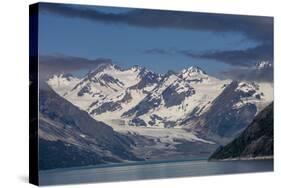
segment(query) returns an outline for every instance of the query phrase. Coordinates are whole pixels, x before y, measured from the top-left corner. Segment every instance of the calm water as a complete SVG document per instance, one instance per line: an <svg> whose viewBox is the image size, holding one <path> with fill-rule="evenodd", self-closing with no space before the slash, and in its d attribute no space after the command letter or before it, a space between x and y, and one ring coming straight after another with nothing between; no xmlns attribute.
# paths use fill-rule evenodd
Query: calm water
<svg viewBox="0 0 281 188"><path fill-rule="evenodd" d="M166 178L176 177L197 176L215 175L222 174L242 173L257 172L262 172L273 171L273 160L264 160L242 161L209 162L204 160L198 161L189 161L157 163L148 164L144 162L143 165L132 165L122 166L102 167L98 168L92 167L93 168L88 167L82 168L64 169L44 171L40 171L40 184L44 185L78 183L97 182L120 181L125 181L141 179Z"/></svg>

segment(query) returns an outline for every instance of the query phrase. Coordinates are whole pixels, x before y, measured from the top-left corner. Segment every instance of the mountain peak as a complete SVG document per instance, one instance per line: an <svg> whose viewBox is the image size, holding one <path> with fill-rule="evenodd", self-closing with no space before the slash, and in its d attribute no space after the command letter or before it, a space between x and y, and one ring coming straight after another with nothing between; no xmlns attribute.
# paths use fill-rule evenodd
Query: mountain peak
<svg viewBox="0 0 281 188"><path fill-rule="evenodd" d="M91 72L98 72L108 68L112 68L114 65L111 63L105 63L107 64L102 64L100 65Z"/></svg>
<svg viewBox="0 0 281 188"><path fill-rule="evenodd" d="M135 65L130 68L129 69L135 72L140 71L145 69L145 68L138 65Z"/></svg>
<svg viewBox="0 0 281 188"><path fill-rule="evenodd" d="M207 76L206 72L199 67L197 66L192 66L186 69L183 69L180 74L180 76L184 78L191 77L198 77L198 76L200 77L205 76L203 77Z"/></svg>
<svg viewBox="0 0 281 188"><path fill-rule="evenodd" d="M197 66L192 66L190 67L186 70L190 73L207 74L206 73L206 72L199 67Z"/></svg>
<svg viewBox="0 0 281 188"><path fill-rule="evenodd" d="M114 64L110 63L105 63L107 64L102 64L98 66L98 67L91 71L87 74L87 77L92 77L96 75L101 72L105 71L106 70L121 70L121 68Z"/></svg>

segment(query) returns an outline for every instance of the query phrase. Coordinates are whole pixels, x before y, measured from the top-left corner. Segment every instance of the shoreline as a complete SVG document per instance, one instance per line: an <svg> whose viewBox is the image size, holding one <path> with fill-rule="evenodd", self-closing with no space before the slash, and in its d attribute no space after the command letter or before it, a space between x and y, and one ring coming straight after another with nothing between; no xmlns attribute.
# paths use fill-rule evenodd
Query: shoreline
<svg viewBox="0 0 281 188"><path fill-rule="evenodd" d="M240 161L255 160L273 160L274 158L274 156L258 156L256 157L237 157L233 158L217 159L208 159L208 161L237 161L242 160Z"/></svg>
<svg viewBox="0 0 281 188"><path fill-rule="evenodd" d="M92 165L77 167L62 168L43 170L38 170L42 173L46 173L56 171L56 172L60 171L69 170L91 169L106 168L117 167L132 166L147 165L156 164L171 163L190 162L201 161L214 162L218 162L237 161L241 161L260 160L272 160L275 158L272 156L261 156L257 157L250 157L252 158L246 157L237 158L217 159L207 159L203 158L193 159L189 159L169 160L160 160L144 161L121 163L102 164L96 165Z"/></svg>
<svg viewBox="0 0 281 188"><path fill-rule="evenodd" d="M68 170L80 170L81 168L86 169L90 169L107 168L116 167L133 166L146 165L155 164L174 163L186 162L191 161L189 162L200 161L208 161L208 159L206 158L200 158L196 159L187 159L169 160L160 160L136 161L132 162L116 163L112 163L93 165L81 166L77 167L61 168L51 169L43 170L39 170L39 172L45 173L55 171L63 171L67 169Z"/></svg>

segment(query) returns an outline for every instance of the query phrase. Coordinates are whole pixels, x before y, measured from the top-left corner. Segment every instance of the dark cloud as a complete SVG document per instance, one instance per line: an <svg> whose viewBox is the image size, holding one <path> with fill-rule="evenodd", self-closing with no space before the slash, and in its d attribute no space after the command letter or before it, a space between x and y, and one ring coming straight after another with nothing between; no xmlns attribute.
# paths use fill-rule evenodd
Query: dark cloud
<svg viewBox="0 0 281 188"><path fill-rule="evenodd" d="M78 57L59 55L43 55L39 57L39 77L44 80L50 76L54 74L63 73L67 73L80 70L87 69L93 69L97 67L97 66L101 64L112 63L111 59L103 58L94 59L92 60L84 58Z"/></svg>
<svg viewBox="0 0 281 188"><path fill-rule="evenodd" d="M216 33L237 32L241 33L249 39L254 40L261 44L257 47L244 50L220 51L206 52L198 54L183 50L175 52L177 53L195 58L201 58L217 60L228 64L242 66L249 66L259 60L268 60L273 61L273 17L251 16L247 16L223 14L195 13L196 12L169 11L142 9L127 9L131 11L119 13L107 13L98 11L98 7L86 7L60 4L40 3L40 10L71 18L78 18L105 23L114 24L125 24L135 26L150 28L172 28L201 31L208 31ZM148 54L156 54L156 53L164 55L172 54L176 51L161 49L151 49L144 52Z"/></svg>
<svg viewBox="0 0 281 188"><path fill-rule="evenodd" d="M192 30L199 30L215 32L240 32L244 34L248 37L260 41L273 41L273 17L249 16L244 16L224 14L197 13L191 12L174 11L142 9L133 9L127 12L115 14L102 12L92 8L81 7L59 4L41 3L40 8L41 11L48 11L65 17L86 19L92 21L98 21L106 23L117 24L123 23L128 25L145 27L156 28L176 28Z"/></svg>
<svg viewBox="0 0 281 188"><path fill-rule="evenodd" d="M198 53L189 50L167 49L156 48L145 50L144 53L149 54L170 55L178 55L178 54L189 57L199 59L209 59L214 60L234 66L250 67L256 64L257 62L262 61L268 61L273 62L273 45L271 44L263 44L255 47L242 50L237 50L215 51L209 51Z"/></svg>
<svg viewBox="0 0 281 188"><path fill-rule="evenodd" d="M273 62L273 47L274 46L270 45L263 44L256 47L243 50L237 50L219 51L215 51L199 53L195 53L188 51L182 50L177 52L179 53L186 56L194 58L203 59L210 59L219 61L228 64L236 66L245 66L247 67L252 66L258 62L258 61L262 61L264 60L268 61Z"/></svg>
<svg viewBox="0 0 281 188"><path fill-rule="evenodd" d="M273 68L269 68L265 69L233 69L229 71L227 71L221 72L220 76L223 78L228 78L234 80L243 80L250 81L269 82L273 82Z"/></svg>

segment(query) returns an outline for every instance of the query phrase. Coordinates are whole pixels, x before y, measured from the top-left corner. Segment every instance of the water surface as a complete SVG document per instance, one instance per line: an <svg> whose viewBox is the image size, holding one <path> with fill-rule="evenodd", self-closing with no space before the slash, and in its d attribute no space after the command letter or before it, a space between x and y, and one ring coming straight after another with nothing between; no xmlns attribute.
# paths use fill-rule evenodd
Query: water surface
<svg viewBox="0 0 281 188"><path fill-rule="evenodd" d="M40 185L66 184L96 182L125 181L143 179L169 178L176 177L199 176L242 173L259 172L266 172L273 171L273 160L259 160L237 161L215 161L197 160L195 161L173 161L157 163L153 163L141 162L137 164L122 166L118 165L94 167L87 167L64 169L41 171L39 173Z"/></svg>

